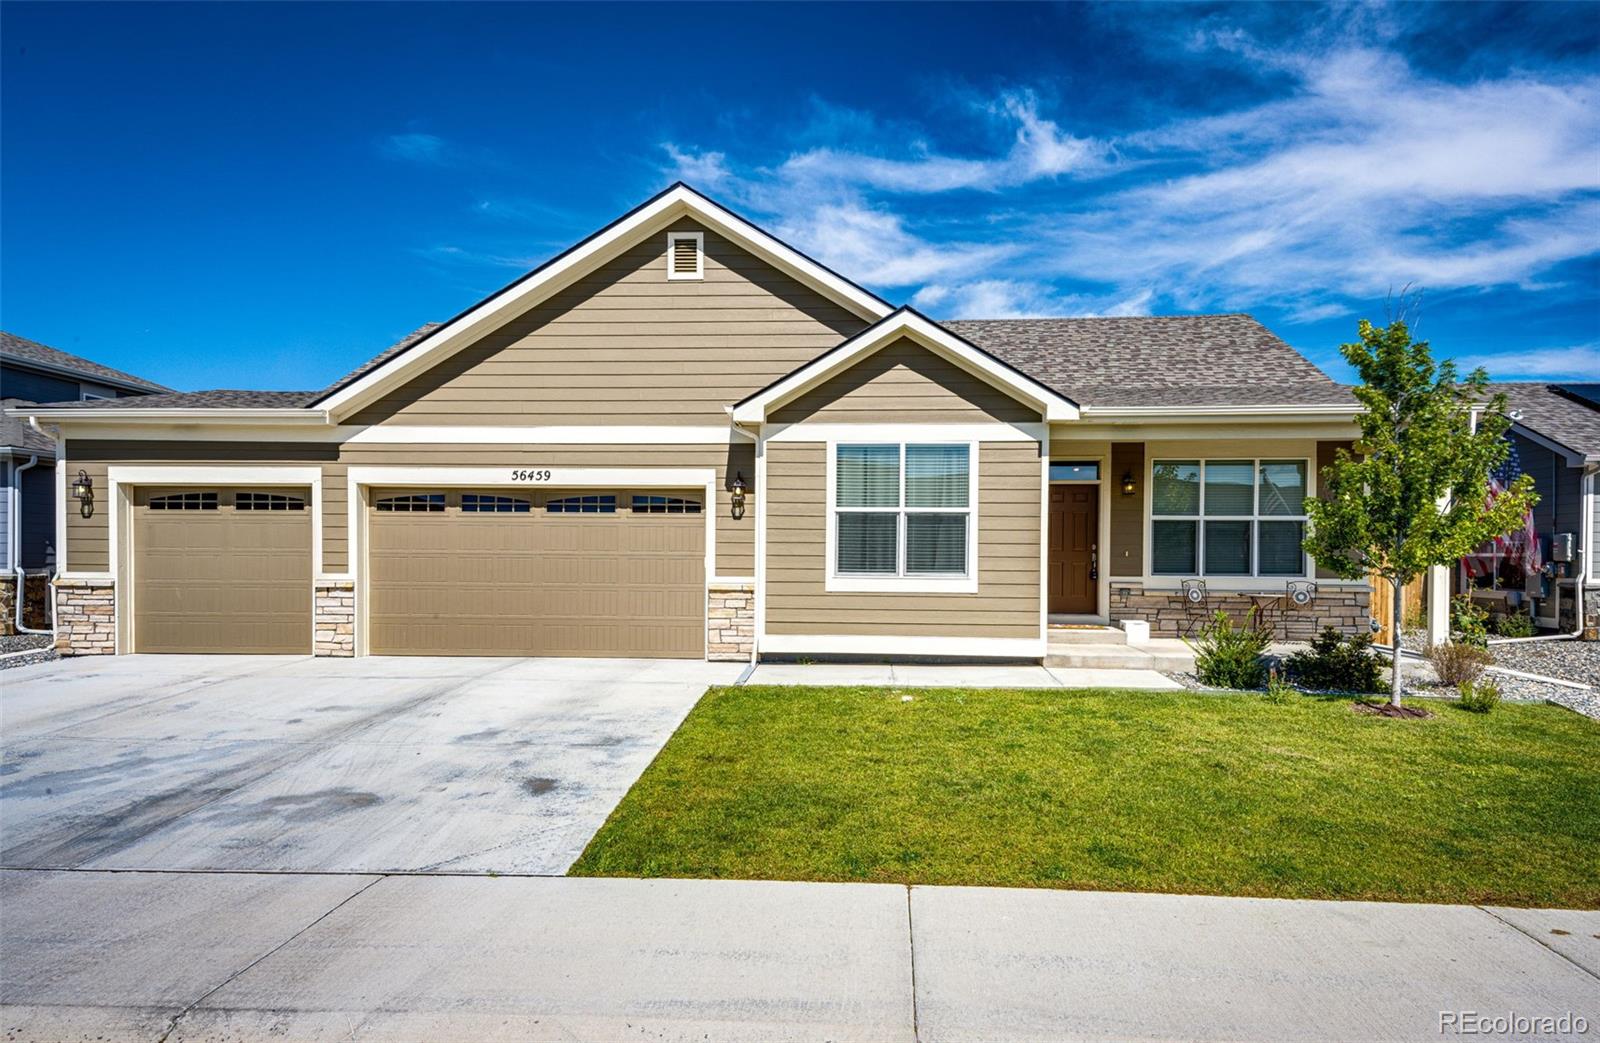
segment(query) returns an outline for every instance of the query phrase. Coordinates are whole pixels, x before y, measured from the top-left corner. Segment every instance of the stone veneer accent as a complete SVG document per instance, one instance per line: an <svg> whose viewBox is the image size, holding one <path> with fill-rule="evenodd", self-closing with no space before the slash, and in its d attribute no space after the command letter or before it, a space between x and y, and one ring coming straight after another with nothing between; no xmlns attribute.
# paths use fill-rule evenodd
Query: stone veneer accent
<svg viewBox="0 0 1600 1043"><path fill-rule="evenodd" d="M0 636L11 636L15 634L16 578L14 574L0 575Z"/></svg>
<svg viewBox="0 0 1600 1043"><path fill-rule="evenodd" d="M708 630L707 659L713 661L748 661L753 654L755 604L754 585L750 583L712 583L708 593Z"/></svg>
<svg viewBox="0 0 1600 1043"><path fill-rule="evenodd" d="M314 584L314 655L332 657L353 657L355 653L355 594L353 581L319 581Z"/></svg>
<svg viewBox="0 0 1600 1043"><path fill-rule="evenodd" d="M1325 626L1332 626L1346 634L1370 633L1370 591L1363 589L1320 586L1313 603L1302 609L1288 604L1275 614L1274 630L1277 640L1308 641ZM1110 586L1110 616L1113 622L1123 619L1141 619L1150 623L1152 636L1179 636L1188 628L1190 616L1180 591L1144 591L1143 584L1112 581ZM1209 612L1224 611L1238 623L1244 622L1254 604L1247 595L1212 590L1208 592Z"/></svg>
<svg viewBox="0 0 1600 1043"><path fill-rule="evenodd" d="M114 654L116 650L115 584L110 580L76 579L62 578L56 582L56 650L64 656Z"/></svg>

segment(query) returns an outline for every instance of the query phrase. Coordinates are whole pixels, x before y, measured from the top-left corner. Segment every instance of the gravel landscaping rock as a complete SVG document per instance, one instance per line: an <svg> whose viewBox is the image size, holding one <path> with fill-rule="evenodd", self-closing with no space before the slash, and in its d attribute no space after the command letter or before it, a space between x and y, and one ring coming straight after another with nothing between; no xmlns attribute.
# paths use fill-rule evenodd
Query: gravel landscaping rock
<svg viewBox="0 0 1600 1043"><path fill-rule="evenodd" d="M29 650L45 649L53 646L54 640L51 634L17 634L6 636L0 636L0 655Z"/></svg>
<svg viewBox="0 0 1600 1043"><path fill-rule="evenodd" d="M1490 650L1497 666L1559 678L1591 686L1600 685L1600 642L1565 640L1515 644L1490 644Z"/></svg>

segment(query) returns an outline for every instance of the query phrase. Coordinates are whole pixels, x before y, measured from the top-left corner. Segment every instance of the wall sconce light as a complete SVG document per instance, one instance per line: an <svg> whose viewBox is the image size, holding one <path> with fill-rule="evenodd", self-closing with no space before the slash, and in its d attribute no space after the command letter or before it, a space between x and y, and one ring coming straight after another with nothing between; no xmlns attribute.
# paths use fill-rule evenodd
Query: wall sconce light
<svg viewBox="0 0 1600 1043"><path fill-rule="evenodd" d="M1136 485L1134 476L1130 468L1123 475L1121 481L1121 491L1124 496L1133 496L1136 490Z"/></svg>
<svg viewBox="0 0 1600 1043"><path fill-rule="evenodd" d="M731 511L733 519L742 519L745 509L745 503L746 483L741 472L738 472L730 485L731 497Z"/></svg>
<svg viewBox="0 0 1600 1043"><path fill-rule="evenodd" d="M94 503L92 479L87 475L85 471L80 469L71 486L71 495L80 502L80 513L82 517L88 518L93 516Z"/></svg>

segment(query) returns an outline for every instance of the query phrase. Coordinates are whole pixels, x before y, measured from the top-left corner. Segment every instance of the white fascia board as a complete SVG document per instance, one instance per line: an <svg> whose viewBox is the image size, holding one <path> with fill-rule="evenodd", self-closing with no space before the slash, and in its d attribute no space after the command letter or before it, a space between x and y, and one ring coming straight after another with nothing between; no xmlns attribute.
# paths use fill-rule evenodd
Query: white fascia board
<svg viewBox="0 0 1600 1043"><path fill-rule="evenodd" d="M1170 420L1184 420L1204 417L1225 420L1240 418L1261 419L1293 419L1339 417L1354 417L1365 410L1358 404L1315 404L1309 405L1170 406L1124 407L1084 405L1081 409L1083 419L1140 418L1156 418Z"/></svg>
<svg viewBox="0 0 1600 1043"><path fill-rule="evenodd" d="M732 408L735 423L762 424L769 413L901 337L906 337L1029 405L1039 409L1046 421L1075 421L1080 415L1076 404L981 351L918 314L903 309L755 395Z"/></svg>
<svg viewBox="0 0 1600 1043"><path fill-rule="evenodd" d="M691 217L744 248L764 258L864 318L876 320L893 311L890 305L803 255L686 186L679 184L517 283L480 303L353 383L318 403L335 417L345 416L384 392L447 357L545 299L647 235L655 234L680 217Z"/></svg>
<svg viewBox="0 0 1600 1043"><path fill-rule="evenodd" d="M1569 467L1580 467L1596 458L1578 452L1526 426L1520 422L1513 422L1510 428L1511 431L1547 449L1563 458Z"/></svg>

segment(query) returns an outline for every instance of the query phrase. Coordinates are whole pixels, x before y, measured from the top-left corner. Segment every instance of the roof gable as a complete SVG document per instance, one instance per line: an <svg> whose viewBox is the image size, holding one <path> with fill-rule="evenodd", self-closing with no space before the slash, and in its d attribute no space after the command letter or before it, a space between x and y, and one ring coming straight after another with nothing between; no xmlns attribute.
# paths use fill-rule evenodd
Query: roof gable
<svg viewBox="0 0 1600 1043"><path fill-rule="evenodd" d="M148 392L165 392L171 389L155 383L72 354L4 331L0 331L0 359L23 366L63 375L69 378L112 386L128 390Z"/></svg>
<svg viewBox="0 0 1600 1043"><path fill-rule="evenodd" d="M679 219L688 216L870 322L891 313L891 305L679 182L546 263L453 318L397 347L387 357L360 369L309 404L322 407L335 417L344 417L503 325L647 236L660 232Z"/></svg>
<svg viewBox="0 0 1600 1043"><path fill-rule="evenodd" d="M1036 410L1047 421L1076 420L1080 414L1076 403L908 307L903 307L830 351L736 404L731 411L735 423L763 423L772 412L890 345L905 339L912 341Z"/></svg>

